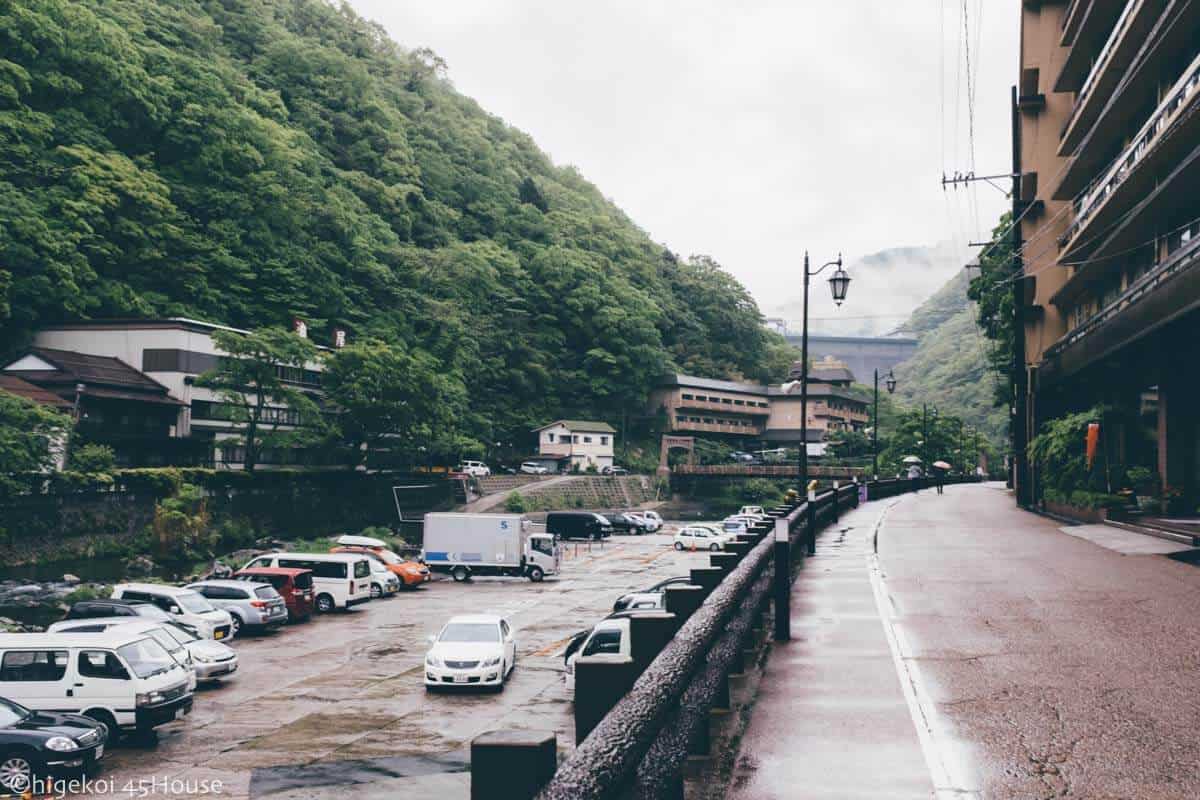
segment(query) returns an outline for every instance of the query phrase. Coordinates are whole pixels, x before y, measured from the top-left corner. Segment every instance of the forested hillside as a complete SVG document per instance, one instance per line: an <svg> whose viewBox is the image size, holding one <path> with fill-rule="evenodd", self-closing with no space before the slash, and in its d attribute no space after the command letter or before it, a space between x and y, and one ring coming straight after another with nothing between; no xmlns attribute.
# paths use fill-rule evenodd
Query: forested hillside
<svg viewBox="0 0 1200 800"><path fill-rule="evenodd" d="M988 354L994 344L985 338L976 321L976 312L968 303L967 293L969 282L966 270L961 270L915 311L905 325L904 330L920 338L916 355L894 369L898 381L897 394L906 403L919 409L923 402L936 406L941 413L958 416L984 433L996 449L1003 452L1007 425L1005 409L995 405L997 376L989 365Z"/></svg>
<svg viewBox="0 0 1200 800"><path fill-rule="evenodd" d="M464 430L478 437L520 436L548 417L590 415L611 419L639 408L654 377L676 367L707 376L765 379L787 369L788 353L761 330L756 304L738 283L707 258L681 260L655 243L573 168L554 165L534 142L453 89L435 53L404 50L374 25L322 0L0 0L0 352L15 349L42 323L72 318L183 315L249 328L306 319L315 340L327 342L335 325L346 327L352 339L376 336L433 359L437 370L463 384L472 402Z"/></svg>

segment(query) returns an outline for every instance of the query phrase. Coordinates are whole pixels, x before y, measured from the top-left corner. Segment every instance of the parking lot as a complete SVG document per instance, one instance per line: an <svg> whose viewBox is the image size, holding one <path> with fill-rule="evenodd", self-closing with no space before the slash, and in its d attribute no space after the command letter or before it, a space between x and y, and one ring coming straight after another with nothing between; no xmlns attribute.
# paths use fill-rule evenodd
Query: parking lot
<svg viewBox="0 0 1200 800"><path fill-rule="evenodd" d="M197 692L194 712L184 720L160 728L157 744L118 745L106 756L99 796L183 797L204 794L223 797L322 798L353 791L357 798L467 797L469 740L487 730L515 727L555 730L563 752L573 747L571 696L564 683L561 653L568 637L608 614L616 596L708 563L707 553L675 552L668 533L636 537L615 537L600 545L566 542L563 573L536 585L524 579L482 578L463 584L441 579L413 591L283 629L277 633L234 640L241 664L236 677ZM517 631L519 661L501 694L426 694L422 679L427 640L452 614L481 612L505 614Z"/></svg>

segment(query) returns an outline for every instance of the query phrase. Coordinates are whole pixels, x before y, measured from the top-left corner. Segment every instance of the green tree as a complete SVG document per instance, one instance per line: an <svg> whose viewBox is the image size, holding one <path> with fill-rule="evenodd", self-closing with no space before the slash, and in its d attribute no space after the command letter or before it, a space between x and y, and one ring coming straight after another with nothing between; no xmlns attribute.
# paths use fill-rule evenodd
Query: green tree
<svg viewBox="0 0 1200 800"><path fill-rule="evenodd" d="M237 440L245 449L244 469L253 472L267 447L291 447L314 443L319 437L323 424L316 400L294 385L302 370L318 358L318 351L310 341L282 328L263 328L245 334L220 330L214 331L213 340L223 354L217 368L198 377L195 385L215 391L229 420L238 424L241 434Z"/></svg>
<svg viewBox="0 0 1200 800"><path fill-rule="evenodd" d="M1008 233L1011 226L1011 213L1006 213L992 232L992 244L984 250L979 259L979 274L971 279L967 296L978 305L978 324L991 344L987 351L987 363L999 380L995 384L995 403L1007 408L1012 399L1011 364L1013 341L1013 282L1014 266L1012 244Z"/></svg>
<svg viewBox="0 0 1200 800"><path fill-rule="evenodd" d="M323 376L323 385L329 401L338 410L338 426L342 436L360 461L381 465L387 461L412 463L418 447L439 451L468 445L460 439L456 426L465 409L467 392L460 382L446 375L437 359L425 352L411 352L376 339L367 339L338 350L329 360Z"/></svg>
<svg viewBox="0 0 1200 800"><path fill-rule="evenodd" d="M87 473L111 473L115 466L115 454L113 448L104 444L89 443L72 449L68 466L73 471Z"/></svg>
<svg viewBox="0 0 1200 800"><path fill-rule="evenodd" d="M0 390L0 489L15 488L8 476L17 473L45 472L52 469L72 427L72 419L66 415L8 392Z"/></svg>

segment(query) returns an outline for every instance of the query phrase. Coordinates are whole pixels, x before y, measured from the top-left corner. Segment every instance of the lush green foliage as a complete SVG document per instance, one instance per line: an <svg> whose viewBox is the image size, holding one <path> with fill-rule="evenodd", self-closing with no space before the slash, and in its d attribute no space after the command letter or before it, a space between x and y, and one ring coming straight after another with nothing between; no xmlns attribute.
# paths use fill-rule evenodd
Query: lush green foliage
<svg viewBox="0 0 1200 800"><path fill-rule="evenodd" d="M782 350L758 325L759 313L743 288L705 256L680 260L652 241L571 167L557 167L526 137L452 89L440 59L428 51L405 51L347 8L315 0L0 0L0 351L21 345L37 325L52 320L112 316L187 315L246 328L286 327L295 315L307 320L315 338L328 340L335 325L345 327L353 340L379 339L453 385L470 387L471 409L460 421L466 433L479 441L524 441L530 429L552 417L594 416L614 422L639 409L657 376L675 366L712 377L763 378ZM377 430L359 415L354 434L367 441Z"/></svg>
<svg viewBox="0 0 1200 800"><path fill-rule="evenodd" d="M1011 371L1013 346L1013 250L1009 231L1012 219L1011 213L1006 213L992 232L993 245L984 249L979 260L979 274L972 278L967 295L976 304L978 324L991 345L986 350L988 363L997 379L994 384L995 403L1007 409L1012 397Z"/></svg>
<svg viewBox="0 0 1200 800"><path fill-rule="evenodd" d="M1113 418L1113 410L1104 406L1097 406L1091 409L1046 421L1036 436L1028 444L1028 457L1036 469L1047 499L1064 498L1079 490L1107 493L1120 488L1125 479L1123 467L1110 463L1106 455L1106 448L1101 448L1089 470L1086 458L1086 441L1088 424L1099 423L1105 432Z"/></svg>
<svg viewBox="0 0 1200 800"><path fill-rule="evenodd" d="M65 415L16 395L0 390L0 490L4 489L8 474L25 472L38 473L51 469L55 456L55 448L65 446L68 433L72 426L72 420Z"/></svg>
<svg viewBox="0 0 1200 800"><path fill-rule="evenodd" d="M106 445L90 443L71 449L69 468L74 471L82 473L111 473L115 466L115 454L113 449Z"/></svg>

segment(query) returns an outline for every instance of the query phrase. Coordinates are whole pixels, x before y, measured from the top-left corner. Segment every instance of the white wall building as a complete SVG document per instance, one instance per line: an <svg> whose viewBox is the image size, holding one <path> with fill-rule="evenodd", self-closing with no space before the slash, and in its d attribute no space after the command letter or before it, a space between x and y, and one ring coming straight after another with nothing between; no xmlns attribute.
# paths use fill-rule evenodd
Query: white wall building
<svg viewBox="0 0 1200 800"><path fill-rule="evenodd" d="M600 470L613 465L615 438L615 429L606 423L590 421L570 420L559 420L535 430L538 436L538 451L541 456L556 459L568 469L575 468L585 470L590 466Z"/></svg>

